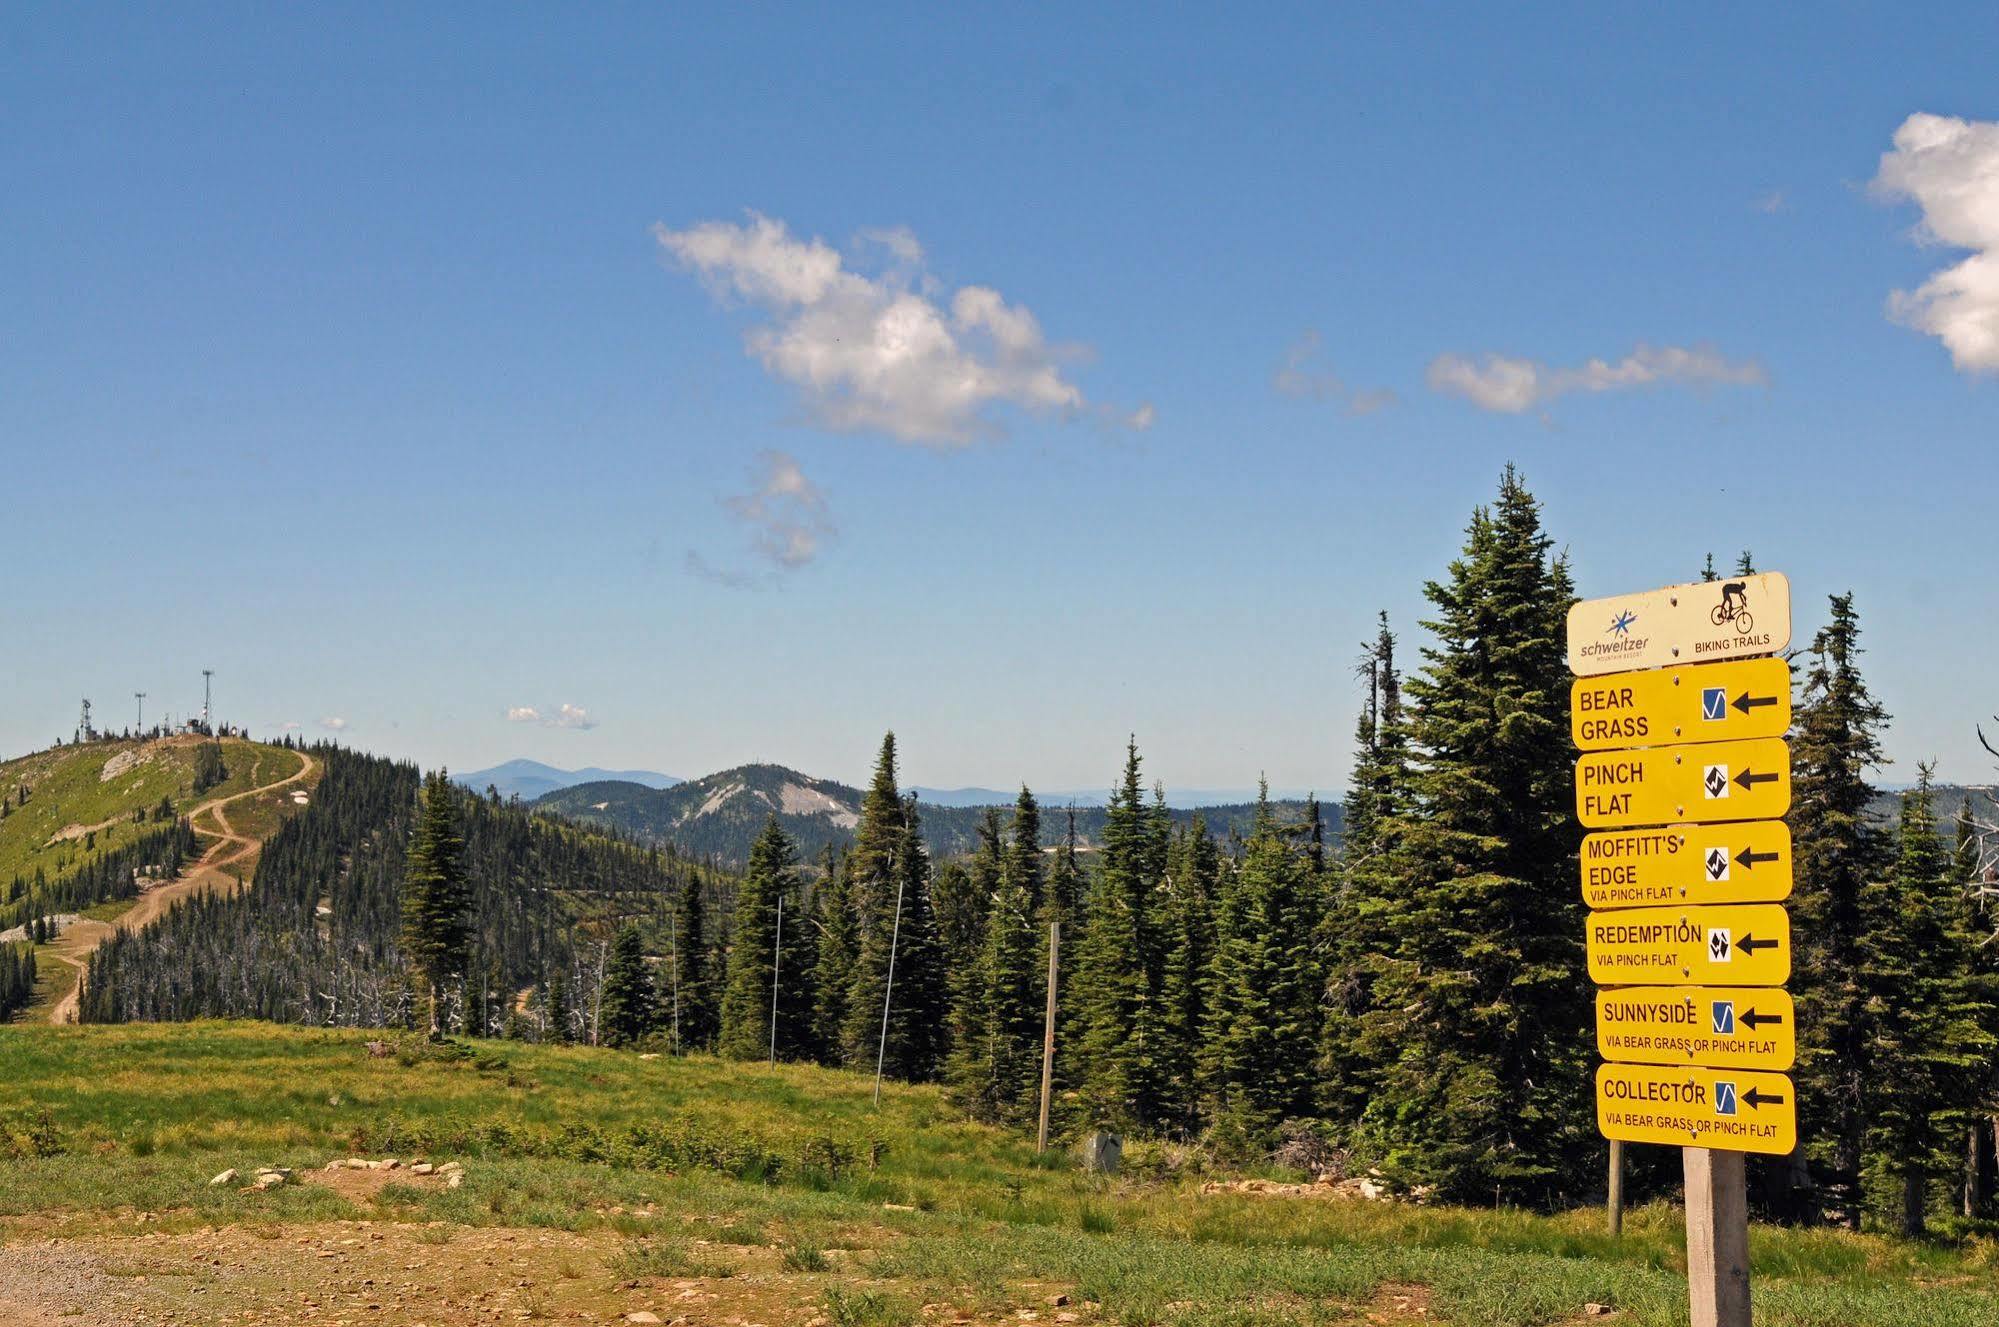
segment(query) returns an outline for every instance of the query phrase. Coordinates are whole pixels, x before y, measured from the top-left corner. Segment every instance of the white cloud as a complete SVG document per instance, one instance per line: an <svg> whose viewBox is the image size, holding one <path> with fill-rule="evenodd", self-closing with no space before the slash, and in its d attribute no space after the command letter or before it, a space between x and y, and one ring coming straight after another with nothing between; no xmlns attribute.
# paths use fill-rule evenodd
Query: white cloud
<svg viewBox="0 0 1999 1327"><path fill-rule="evenodd" d="M508 708L506 716L510 722L569 729L586 730L598 726L598 722L583 708L564 702L553 712L545 713L533 706L517 706Z"/></svg>
<svg viewBox="0 0 1999 1327"><path fill-rule="evenodd" d="M337 716L324 716L319 721L319 725L324 729L335 732L341 732L349 728L349 722L346 718Z"/></svg>
<svg viewBox="0 0 1999 1327"><path fill-rule="evenodd" d="M1935 273L1913 292L1897 290L1889 297L1888 312L1895 321L1937 337L1950 353L1955 367L1966 373L1999 373L1999 122L1973 121L1920 113L1909 116L1894 134L1894 150L1883 154L1872 189L1883 198L1914 200L1923 213L1915 234L1920 241L1970 251L1969 258Z"/></svg>
<svg viewBox="0 0 1999 1327"><path fill-rule="evenodd" d="M1429 366L1426 380L1434 392L1462 396L1483 410L1520 414L1574 392L1602 392L1663 385L1768 385L1767 372L1756 360L1730 361L1712 347L1653 347L1641 343L1630 355L1613 363L1597 358L1575 367L1555 367L1538 360L1488 353L1476 360L1452 354L1439 355Z"/></svg>
<svg viewBox="0 0 1999 1327"><path fill-rule="evenodd" d="M794 456L775 450L759 454L762 473L749 492L724 498L724 505L750 530L757 553L781 570L792 570L807 564L817 556L824 542L835 534L822 491L805 476Z"/></svg>
<svg viewBox="0 0 1999 1327"><path fill-rule="evenodd" d="M988 286L965 286L940 303L938 284L923 269L923 248L907 228L864 232L862 241L889 253L893 266L876 276L865 275L821 239L795 239L782 222L752 212L744 224L710 221L681 230L655 225L656 240L683 266L701 274L719 296L739 298L761 308L769 320L746 334L746 348L775 377L794 386L818 423L839 431L878 431L905 442L954 447L998 430L992 408L1007 404L1038 414L1074 417L1086 411L1085 396L1063 371L1082 351L1049 344L1033 314Z"/></svg>
<svg viewBox="0 0 1999 1327"><path fill-rule="evenodd" d="M1394 391L1385 388L1359 389L1347 385L1322 354L1322 337L1316 329L1307 329L1287 350L1272 373L1271 386L1279 394L1295 398L1337 402L1348 415L1367 415L1397 403L1399 399Z"/></svg>
<svg viewBox="0 0 1999 1327"><path fill-rule="evenodd" d="M1780 189L1773 189L1762 194L1751 200L1750 206L1754 210L1767 215L1775 215L1789 210L1789 203L1785 192Z"/></svg>
<svg viewBox="0 0 1999 1327"><path fill-rule="evenodd" d="M695 575L732 588L758 588L813 561L837 533L823 491L806 476L796 458L782 451L768 450L760 453L749 491L721 498L722 505L747 529L753 554L766 566L760 571L720 568L692 549L687 555L687 568Z"/></svg>

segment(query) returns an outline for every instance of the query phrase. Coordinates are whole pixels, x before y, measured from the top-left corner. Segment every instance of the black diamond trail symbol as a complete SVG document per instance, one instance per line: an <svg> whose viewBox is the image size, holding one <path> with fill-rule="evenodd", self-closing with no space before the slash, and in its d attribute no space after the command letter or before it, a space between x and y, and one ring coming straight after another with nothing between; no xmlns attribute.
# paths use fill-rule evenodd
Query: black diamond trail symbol
<svg viewBox="0 0 1999 1327"><path fill-rule="evenodd" d="M1729 790L1729 774L1726 765L1710 765L1705 768L1703 779L1705 790L1709 799L1725 798Z"/></svg>
<svg viewBox="0 0 1999 1327"><path fill-rule="evenodd" d="M1726 849L1718 847L1711 850L1706 859L1707 877L1712 881L1723 881L1728 879L1730 872L1730 858Z"/></svg>

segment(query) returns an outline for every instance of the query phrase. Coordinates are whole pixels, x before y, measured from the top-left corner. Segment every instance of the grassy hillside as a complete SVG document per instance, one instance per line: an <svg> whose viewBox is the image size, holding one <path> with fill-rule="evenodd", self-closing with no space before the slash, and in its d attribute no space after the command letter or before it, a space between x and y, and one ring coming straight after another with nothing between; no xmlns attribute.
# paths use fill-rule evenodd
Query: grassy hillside
<svg viewBox="0 0 1999 1327"><path fill-rule="evenodd" d="M935 1090L891 1085L875 1112L867 1077L817 1069L654 1059L588 1049L484 1042L458 1056L413 1047L403 1057L371 1058L366 1034L199 1022L182 1026L0 1030L0 1299L14 1255L53 1236L70 1255L116 1269L103 1290L135 1318L173 1308L179 1321L283 1321L307 1299L335 1317L380 1323L611 1317L644 1309L664 1321L856 1324L1018 1320L1251 1325L1437 1322L1504 1327L1581 1322L1584 1304L1610 1305L1632 1327L1684 1324L1683 1233L1670 1206L1641 1209L1614 1242L1593 1210L1553 1217L1203 1189L1217 1177L1175 1172L1161 1151L1137 1148L1121 1181L1083 1177L1065 1156L1038 1158L1021 1138L962 1122ZM1907 1245L1867 1236L1758 1227L1752 1235L1759 1323L1798 1327L1967 1327L1999 1321L1992 1248ZM466 1184L318 1169L353 1153L464 1162ZM219 1171L294 1166L294 1180L267 1192L207 1183Z"/></svg>
<svg viewBox="0 0 1999 1327"><path fill-rule="evenodd" d="M203 738L179 737L150 741L105 741L51 749L0 764L0 792L10 800L10 812L0 823L0 888L17 877L30 880L38 869L52 879L138 837L148 826L134 823L134 812L151 812L164 796L183 816L198 803L275 781L299 769L299 756L281 748L234 739L222 740L227 781L198 795L194 791L194 755ZM18 789L28 789L26 805L19 805Z"/></svg>

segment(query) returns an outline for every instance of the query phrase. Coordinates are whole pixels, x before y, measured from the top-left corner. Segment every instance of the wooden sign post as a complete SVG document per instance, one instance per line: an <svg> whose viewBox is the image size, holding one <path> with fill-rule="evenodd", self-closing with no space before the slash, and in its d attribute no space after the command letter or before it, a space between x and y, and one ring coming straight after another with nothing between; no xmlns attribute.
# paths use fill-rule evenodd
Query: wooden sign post
<svg viewBox="0 0 1999 1327"><path fill-rule="evenodd" d="M1589 974L1598 983L1596 1105L1599 1129L1611 1142L1611 1232L1621 1226L1623 1147L1632 1141L1683 1147L1691 1327L1751 1327L1744 1152L1788 1154L1797 1138L1795 1094L1788 1076L1797 1047L1793 1004L1781 987L1790 976L1792 945L1785 901L1792 889L1791 841L1781 818L1790 807L1790 677L1780 654L1791 638L1788 578L1773 572L1576 603L1567 622L1572 705L1577 817L1590 829L1580 860Z"/></svg>

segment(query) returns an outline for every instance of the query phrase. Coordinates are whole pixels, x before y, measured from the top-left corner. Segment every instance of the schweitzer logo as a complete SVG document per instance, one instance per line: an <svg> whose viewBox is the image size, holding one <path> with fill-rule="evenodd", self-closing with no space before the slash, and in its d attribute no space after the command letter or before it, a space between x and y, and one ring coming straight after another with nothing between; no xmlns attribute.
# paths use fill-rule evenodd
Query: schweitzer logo
<svg viewBox="0 0 1999 1327"><path fill-rule="evenodd" d="M1611 639L1595 641L1580 648L1579 655L1586 657L1597 657L1638 653L1643 651L1647 643L1646 638L1632 636L1631 631L1639 616L1634 611L1622 609L1613 616L1603 634Z"/></svg>

